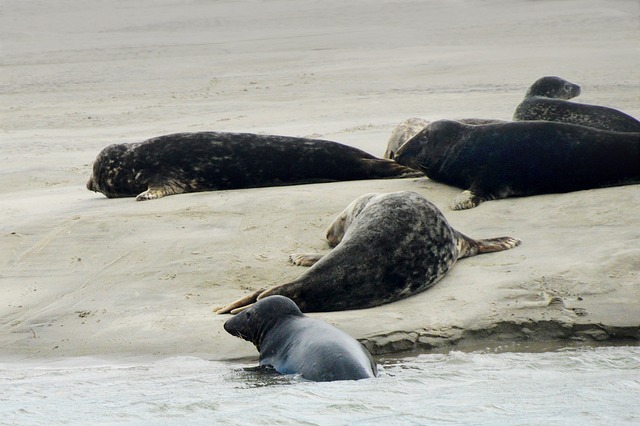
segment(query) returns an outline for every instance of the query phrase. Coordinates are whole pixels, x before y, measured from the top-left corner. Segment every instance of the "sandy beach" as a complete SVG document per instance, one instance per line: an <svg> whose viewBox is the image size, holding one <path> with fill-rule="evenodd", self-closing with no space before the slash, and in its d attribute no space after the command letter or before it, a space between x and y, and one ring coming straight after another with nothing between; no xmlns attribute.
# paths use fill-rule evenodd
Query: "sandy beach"
<svg viewBox="0 0 640 426"><path fill-rule="evenodd" d="M509 120L528 87L541 76L558 75L583 87L575 101L610 106L640 118L640 6L637 1L364 1L160 1L51 2L6 0L0 4L0 135L0 295L0 358L19 359L80 356L193 355L221 361L258 355L253 346L223 331L226 315L215 315L213 309L258 288L290 281L304 270L287 262L291 252L327 251L324 229L350 201L367 192L417 191L435 203L455 228L476 239L510 235L523 241L513 250L462 259L438 285L416 296L377 308L310 315L330 322L362 341L375 354L440 348L546 342L561 344L640 341L640 185L485 202L471 211L451 211L447 205L462 190L422 179L376 180L186 194L146 202L106 198L85 189L92 162L103 147L176 132L216 130L314 137L342 142L381 157L394 126L408 116L428 119L477 117Z"/></svg>

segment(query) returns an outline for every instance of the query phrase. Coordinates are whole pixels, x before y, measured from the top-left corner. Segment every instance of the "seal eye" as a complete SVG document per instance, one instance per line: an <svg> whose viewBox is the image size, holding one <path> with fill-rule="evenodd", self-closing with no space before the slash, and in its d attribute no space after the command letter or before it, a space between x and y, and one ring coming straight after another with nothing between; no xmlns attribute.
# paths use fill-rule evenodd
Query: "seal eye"
<svg viewBox="0 0 640 426"><path fill-rule="evenodd" d="M567 92L571 92L572 86L570 84L566 83L564 87L565 91Z"/></svg>

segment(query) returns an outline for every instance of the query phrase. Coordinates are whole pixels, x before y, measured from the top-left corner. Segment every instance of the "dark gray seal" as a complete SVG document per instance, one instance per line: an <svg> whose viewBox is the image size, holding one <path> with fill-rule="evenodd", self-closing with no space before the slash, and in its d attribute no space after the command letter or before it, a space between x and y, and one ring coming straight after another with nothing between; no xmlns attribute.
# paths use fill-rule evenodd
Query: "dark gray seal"
<svg viewBox="0 0 640 426"><path fill-rule="evenodd" d="M218 313L228 313L268 296L277 294L292 298L303 312L348 310L373 307L398 300L421 292L437 283L460 258L509 249L519 245L520 241L510 237L474 240L453 229L435 205L415 192L406 191L384 194L366 194L353 201L330 225L326 234L329 245L335 248L325 256L315 255L291 255L294 263L313 266L297 279L289 283L259 290L217 310Z"/></svg>
<svg viewBox="0 0 640 426"><path fill-rule="evenodd" d="M412 117L404 120L395 127L388 141L386 150L382 158L393 159L401 146L429 124L429 121L420 118ZM456 120L466 124L475 125L493 124L499 122L506 122L502 120L474 118L468 118L464 119L458 119Z"/></svg>
<svg viewBox="0 0 640 426"><path fill-rule="evenodd" d="M484 201L508 197L552 193L560 193L640 182L640 133L615 132L566 123L535 121L500 123L481 126L470 126L454 121L443 120L434 122L401 147L395 159L399 163L424 171L430 179L466 189L451 205L456 210L472 208Z"/></svg>
<svg viewBox="0 0 640 426"><path fill-rule="evenodd" d="M228 333L253 343L260 353L259 365L272 367L281 374L299 374L305 379L315 381L356 380L377 377L377 369L369 352L354 338L326 322L305 316L291 299L281 296L272 296L263 299L226 322L223 327Z"/></svg>
<svg viewBox="0 0 640 426"><path fill-rule="evenodd" d="M244 133L198 132L173 134L158 137L139 143L109 145L101 151L94 162L92 175L87 184L89 190L102 193L110 198L135 196L137 200L148 200L179 193L322 182L386 178L399 178L421 176L421 172L409 169L389 160L377 158L363 151L336 142L312 139Z"/></svg>
<svg viewBox="0 0 640 426"><path fill-rule="evenodd" d="M613 108L595 105L577 103L568 100L580 95L580 86L569 82L559 77L543 77L535 82L526 93L525 98L517 107L513 117L513 121L522 121L541 120L577 124L600 129L623 132L640 132L640 121L629 115Z"/></svg>

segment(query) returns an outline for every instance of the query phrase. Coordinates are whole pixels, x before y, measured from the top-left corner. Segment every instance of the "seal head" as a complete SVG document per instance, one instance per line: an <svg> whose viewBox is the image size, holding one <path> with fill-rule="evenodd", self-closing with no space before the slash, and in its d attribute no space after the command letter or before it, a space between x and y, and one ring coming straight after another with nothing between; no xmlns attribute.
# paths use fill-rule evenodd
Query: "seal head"
<svg viewBox="0 0 640 426"><path fill-rule="evenodd" d="M553 76L546 76L539 79L530 86L525 95L525 98L536 97L541 97L566 100L571 99L580 95L581 90L580 86L559 77Z"/></svg>

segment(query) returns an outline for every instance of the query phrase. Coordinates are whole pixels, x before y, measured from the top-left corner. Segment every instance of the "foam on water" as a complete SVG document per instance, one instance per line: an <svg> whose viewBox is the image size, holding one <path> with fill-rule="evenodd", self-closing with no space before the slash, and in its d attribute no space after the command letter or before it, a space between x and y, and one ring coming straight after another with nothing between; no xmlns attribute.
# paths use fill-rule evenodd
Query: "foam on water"
<svg viewBox="0 0 640 426"><path fill-rule="evenodd" d="M192 357L176 357L152 361L130 360L117 362L86 358L57 361L0 364L0 424L34 425L39 424L349 424L357 425L382 424L489 424L493 425L542 424L639 424L640 418L640 346L565 350L541 353L472 353L454 352L383 361L380 366L381 378L351 382L312 383L295 377L272 375L246 370L247 364L214 362Z"/></svg>

